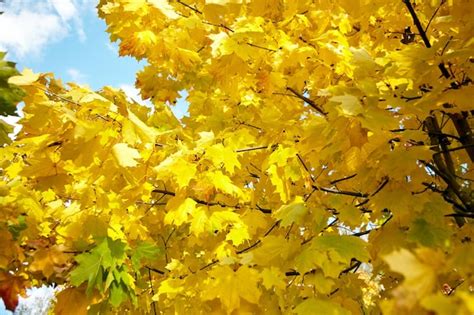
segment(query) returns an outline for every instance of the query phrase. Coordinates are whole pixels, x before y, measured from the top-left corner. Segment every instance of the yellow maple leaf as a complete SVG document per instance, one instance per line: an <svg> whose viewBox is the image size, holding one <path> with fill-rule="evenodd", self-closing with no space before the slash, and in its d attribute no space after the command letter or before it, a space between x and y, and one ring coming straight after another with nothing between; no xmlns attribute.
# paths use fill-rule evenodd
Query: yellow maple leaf
<svg viewBox="0 0 474 315"><path fill-rule="evenodd" d="M243 195L242 190L232 183L232 180L226 175L225 175L220 171L216 171L208 173L208 177L209 181L213 184L215 188L225 193L238 197Z"/></svg>
<svg viewBox="0 0 474 315"><path fill-rule="evenodd" d="M282 271L278 268L277 268L273 266L269 268L264 268L261 275L262 279L262 283L263 285L266 289L270 290L274 287L277 289L284 290L286 286L286 277Z"/></svg>
<svg viewBox="0 0 474 315"><path fill-rule="evenodd" d="M170 19L175 19L179 18L179 16L174 9L172 5L171 6L167 0L148 0L151 4L160 10L163 15Z"/></svg>
<svg viewBox="0 0 474 315"><path fill-rule="evenodd" d="M141 158L140 153L135 149L130 147L128 144L124 143L118 143L113 146L113 147L112 151L114 156L115 157L118 164L123 167L134 167L138 165L138 163L136 160Z"/></svg>
<svg viewBox="0 0 474 315"><path fill-rule="evenodd" d="M244 224L235 224L230 230L226 237L226 240L230 240L236 246L243 244L245 240L249 240L250 238L247 226Z"/></svg>
<svg viewBox="0 0 474 315"><path fill-rule="evenodd" d="M219 266L212 269L209 273L208 283L205 287L201 294L201 299L206 300L219 299L223 305L225 310L229 314L239 308L242 299L255 304L259 302L261 292L258 288L258 283L260 279L260 275L257 271L246 266L240 267L237 271L233 271L229 266Z"/></svg>
<svg viewBox="0 0 474 315"><path fill-rule="evenodd" d="M390 269L403 275L405 279L402 284L397 288L393 292L397 299L397 304L405 306L409 308L413 306L418 301L432 292L433 289L436 282L436 271L433 266L425 263L412 253L406 249L402 248L382 257L389 265Z"/></svg>
<svg viewBox="0 0 474 315"><path fill-rule="evenodd" d="M37 74L33 73L31 69L27 68L25 68L19 76L13 76L8 79L8 83L20 86L30 85L35 82L39 79L39 74Z"/></svg>
<svg viewBox="0 0 474 315"><path fill-rule="evenodd" d="M290 225L294 223L301 224L304 217L307 214L308 210L305 205L303 198L301 196L297 196L290 204L284 205L273 214L272 215L277 219L281 220L281 226L285 227Z"/></svg>
<svg viewBox="0 0 474 315"><path fill-rule="evenodd" d="M221 144L213 145L206 149L206 156L213 162L216 167L220 167L221 163L225 167L226 171L233 175L235 168L240 168L241 165L237 157L237 153L230 148Z"/></svg>
<svg viewBox="0 0 474 315"><path fill-rule="evenodd" d="M173 197L168 203L166 208L170 210L166 214L164 220L165 224L173 224L179 226L183 224L188 221L188 215L193 214L196 208L196 203L193 199L187 198L183 200L181 197Z"/></svg>

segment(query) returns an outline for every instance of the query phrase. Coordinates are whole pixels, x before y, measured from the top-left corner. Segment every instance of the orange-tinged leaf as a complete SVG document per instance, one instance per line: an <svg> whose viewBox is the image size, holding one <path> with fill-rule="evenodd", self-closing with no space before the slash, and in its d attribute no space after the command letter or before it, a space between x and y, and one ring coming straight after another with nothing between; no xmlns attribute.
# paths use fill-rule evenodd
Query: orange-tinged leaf
<svg viewBox="0 0 474 315"><path fill-rule="evenodd" d="M9 273L3 272L0 275L0 296L4 303L6 308L11 311L14 312L18 304L19 300L19 295L25 293L25 284L26 286L25 280L21 277L13 275Z"/></svg>
<svg viewBox="0 0 474 315"><path fill-rule="evenodd" d="M57 294L57 299L56 303L54 307L54 313L58 315L83 315L87 314L88 307L91 302L91 300L87 295L84 289L80 288L68 288L63 290Z"/></svg>

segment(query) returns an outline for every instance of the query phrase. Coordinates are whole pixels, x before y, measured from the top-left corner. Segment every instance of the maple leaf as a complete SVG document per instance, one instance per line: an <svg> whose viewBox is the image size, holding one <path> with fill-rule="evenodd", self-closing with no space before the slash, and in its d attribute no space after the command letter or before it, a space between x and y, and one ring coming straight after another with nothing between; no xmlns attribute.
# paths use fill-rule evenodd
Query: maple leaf
<svg viewBox="0 0 474 315"><path fill-rule="evenodd" d="M240 267L237 271L233 271L229 266L220 266L212 269L209 273L212 280L209 281L208 286L201 294L201 295L204 300L211 300L217 298L220 300L228 314L239 308L242 299L243 299L251 303L258 303L261 293L257 286L260 278L258 272L248 267Z"/></svg>
<svg viewBox="0 0 474 315"><path fill-rule="evenodd" d="M136 160L141 158L140 154L139 154L138 150L135 149L130 147L125 143L119 143L114 145L113 149L113 153L119 165L123 167L134 167L138 165L138 163Z"/></svg>
<svg viewBox="0 0 474 315"><path fill-rule="evenodd" d="M7 310L14 312L18 305L19 299L19 295L25 293L25 284L26 286L25 280L21 277L12 275L8 273L2 272L0 275L0 296L4 303Z"/></svg>
<svg viewBox="0 0 474 315"><path fill-rule="evenodd" d="M299 224L303 222L302 220L308 211L301 197L297 196L293 202L287 205L283 206L277 211L275 212L274 217L281 220L281 226L288 226L294 223Z"/></svg>
<svg viewBox="0 0 474 315"><path fill-rule="evenodd" d="M87 314L88 307L91 303L91 299L87 297L83 289L79 288L68 288L58 293L56 297L57 300L54 309L55 314L62 315L70 314L73 315L83 315Z"/></svg>

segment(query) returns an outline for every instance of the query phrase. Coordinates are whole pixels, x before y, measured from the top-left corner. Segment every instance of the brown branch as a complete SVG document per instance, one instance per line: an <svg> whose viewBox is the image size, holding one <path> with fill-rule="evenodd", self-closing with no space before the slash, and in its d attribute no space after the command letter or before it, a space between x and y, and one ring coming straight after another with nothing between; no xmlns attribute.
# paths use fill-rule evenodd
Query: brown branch
<svg viewBox="0 0 474 315"><path fill-rule="evenodd" d="M339 277L344 274L348 273L352 271L356 272L357 270L360 266L362 262L358 260L353 258L354 263L352 264L348 267L340 272Z"/></svg>
<svg viewBox="0 0 474 315"><path fill-rule="evenodd" d="M213 260L209 263L199 269L199 270L203 270L214 265L215 264L219 262L219 260L217 259L215 259Z"/></svg>
<svg viewBox="0 0 474 315"><path fill-rule="evenodd" d="M251 151L262 150L272 148L275 146L258 146L260 147L256 147L244 148L235 150L236 153L248 152Z"/></svg>
<svg viewBox="0 0 474 315"><path fill-rule="evenodd" d="M448 296L455 292L458 287L463 284L465 280L464 279L460 279L460 281L452 287L451 287L449 292L447 294Z"/></svg>
<svg viewBox="0 0 474 315"><path fill-rule="evenodd" d="M233 33L234 33L234 30L227 26L221 23L222 24L216 24L206 21L201 21L205 24L217 27L223 28Z"/></svg>
<svg viewBox="0 0 474 315"><path fill-rule="evenodd" d="M387 224L393 217L393 216L391 213L390 215L379 227L375 227L375 228L360 232L357 232L350 235L358 237L369 234L370 232L378 230Z"/></svg>
<svg viewBox="0 0 474 315"><path fill-rule="evenodd" d="M155 294L155 293L152 281L151 271L148 267L149 286L150 285L152 296L156 295ZM152 301L152 302L153 311L154 315L158 314L157 313L156 309L156 305L155 301Z"/></svg>
<svg viewBox="0 0 474 315"><path fill-rule="evenodd" d="M166 273L163 271L152 267L146 266L144 267L146 268L150 271L152 271L161 275L163 275Z"/></svg>
<svg viewBox="0 0 474 315"><path fill-rule="evenodd" d="M196 203L209 206L216 206L232 208L239 208L239 206L238 204L233 206L219 202L209 202L195 198L196 197L187 197L195 201ZM176 193L171 191L159 189L153 189L152 192L164 194L165 195L174 196L177 194Z"/></svg>
<svg viewBox="0 0 474 315"><path fill-rule="evenodd" d="M474 134L467 120L467 114L459 113L449 114L449 118L450 117L458 133L459 137L459 141L465 146L470 146L466 148L467 154L468 154L472 162L474 162L474 148L471 146L474 145Z"/></svg>
<svg viewBox="0 0 474 315"><path fill-rule="evenodd" d="M318 187L314 185L312 187L317 190L323 191L328 193L345 195L350 196L356 197L367 198L369 195L365 193L356 192L352 191L339 190L328 188L322 187Z"/></svg>
<svg viewBox="0 0 474 315"><path fill-rule="evenodd" d="M276 52L276 50L261 46L247 42L247 46L248 45L252 47L261 49L272 52Z"/></svg>
<svg viewBox="0 0 474 315"><path fill-rule="evenodd" d="M470 144L466 145L460 146L453 148L448 148L444 150L439 151L434 153L433 156L435 155L442 154L449 152L451 152L474 147L474 144Z"/></svg>
<svg viewBox="0 0 474 315"><path fill-rule="evenodd" d="M236 251L236 254L241 254L248 251L252 249L261 243L261 239L259 239L251 245L243 249ZM279 220L275 222L270 228L263 236L264 237L268 236L273 230L280 222L280 220Z"/></svg>
<svg viewBox="0 0 474 315"><path fill-rule="evenodd" d="M195 8L188 4L181 1L182 0L177 0L177 4L178 3L188 8L189 9L190 9L196 13L202 15L203 13L199 10L196 8Z"/></svg>
<svg viewBox="0 0 474 315"><path fill-rule="evenodd" d="M431 48L432 47L430 42L424 29L422 26L420 21L412 5L410 0L402 0L403 2L406 6L420 35L424 43L427 48ZM451 76L444 63L440 63L438 66L443 76L447 79L451 77Z"/></svg>
<svg viewBox="0 0 474 315"><path fill-rule="evenodd" d="M447 193L449 194L453 194L458 197L461 202L463 203L464 207L458 208L460 207L455 207L464 212L473 212L474 206L469 196L464 195L461 191L461 187L456 181L453 176L448 175L444 171L437 168L433 165L425 161L421 160L419 161L437 175L441 177L448 186ZM453 198L450 199L453 200Z"/></svg>
<svg viewBox="0 0 474 315"><path fill-rule="evenodd" d="M272 210L271 209L263 208L257 204L256 205L257 210L261 211L263 213L268 214L272 213Z"/></svg>
<svg viewBox="0 0 474 315"><path fill-rule="evenodd" d="M309 175L313 183L315 181L314 177L307 166L306 165L301 156L298 153L296 154L300 162L306 171Z"/></svg>
<svg viewBox="0 0 474 315"><path fill-rule="evenodd" d="M444 216L446 217L459 217L470 218L474 218L474 213L451 213L453 214L448 214Z"/></svg>
<svg viewBox="0 0 474 315"><path fill-rule="evenodd" d="M430 25L437 13L440 9L442 5L446 2L445 0L441 0L440 4L439 5L432 15L425 29L424 30L424 31L426 34L428 30Z"/></svg>
<svg viewBox="0 0 474 315"><path fill-rule="evenodd" d="M389 178L385 176L382 181L382 182L376 190L370 195L371 197L375 195L383 189L389 181Z"/></svg>
<svg viewBox="0 0 474 315"><path fill-rule="evenodd" d="M155 193L161 193L159 194L174 196L176 195L175 192L173 192L165 190L158 189L155 189L151 191Z"/></svg>
<svg viewBox="0 0 474 315"><path fill-rule="evenodd" d="M287 87L287 90L291 92L300 99L302 100L309 105L323 116L327 116L327 113L323 111L324 110L312 100L297 92L297 91L290 87Z"/></svg>
<svg viewBox="0 0 474 315"><path fill-rule="evenodd" d="M352 174L354 175L351 175L341 178L331 181L330 184L334 185L335 184L342 181L348 180L355 177L356 176L358 175L356 174Z"/></svg>
<svg viewBox="0 0 474 315"><path fill-rule="evenodd" d="M431 44L429 40L423 27L422 26L420 21L412 5L410 0L402 0L403 2L406 6L421 37L424 43L427 48L431 48Z"/></svg>

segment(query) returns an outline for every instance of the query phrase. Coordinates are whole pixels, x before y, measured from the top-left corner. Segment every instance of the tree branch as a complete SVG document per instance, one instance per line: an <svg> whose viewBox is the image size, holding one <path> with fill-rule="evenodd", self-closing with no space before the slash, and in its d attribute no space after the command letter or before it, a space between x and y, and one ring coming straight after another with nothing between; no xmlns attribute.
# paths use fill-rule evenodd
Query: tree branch
<svg viewBox="0 0 474 315"><path fill-rule="evenodd" d="M351 191L339 190L328 188L322 187L318 187L314 185L312 187L317 190L323 191L328 193L346 195L356 197L367 198L369 195L365 193L355 192Z"/></svg>
<svg viewBox="0 0 474 315"><path fill-rule="evenodd" d="M178 0L177 0L177 4L178 3L184 6L198 14L202 15L203 13L199 10L196 8L195 8L188 4L183 2L184 1Z"/></svg>
<svg viewBox="0 0 474 315"><path fill-rule="evenodd" d="M256 147L244 148L235 150L236 153L248 152L251 151L262 150L272 148L273 150L274 146L274 145L272 146L262 146Z"/></svg>
<svg viewBox="0 0 474 315"><path fill-rule="evenodd" d="M424 43L427 48L431 48L431 44L429 40L423 27L422 26L420 21L412 5L410 0L402 0L403 2L406 6L409 12L418 31Z"/></svg>
<svg viewBox="0 0 474 315"><path fill-rule="evenodd" d="M459 137L459 141L465 146L469 146L465 148L472 162L474 162L474 148L470 145L474 145L474 135L469 124L467 120L467 113L456 113L454 114L449 114L449 115L458 133Z"/></svg>
<svg viewBox="0 0 474 315"><path fill-rule="evenodd" d="M446 2L445 0L441 0L441 1L439 5L432 15L425 29L424 30L426 34L428 30L430 25L437 13L440 9L442 5Z"/></svg>
<svg viewBox="0 0 474 315"><path fill-rule="evenodd" d="M261 243L261 239L259 239L251 245L243 249L236 251L236 254L241 254L248 251L252 249ZM275 222L270 228L263 236L264 237L268 236L273 230L280 222L280 220L279 220Z"/></svg>
<svg viewBox="0 0 474 315"><path fill-rule="evenodd" d="M248 45L252 47L261 49L271 52L276 52L276 50L261 46L247 42L247 46Z"/></svg>
<svg viewBox="0 0 474 315"><path fill-rule="evenodd" d="M424 43L427 48L431 48L432 47L425 30L422 26L420 21L412 5L410 0L402 0L403 2L406 6L420 35L421 36ZM443 76L447 79L451 77L451 76L444 63L440 63L438 66Z"/></svg>
<svg viewBox="0 0 474 315"><path fill-rule="evenodd" d="M354 174L352 175L351 175L338 179L332 181L329 183L333 185L335 184L342 181L348 180L355 177L358 174Z"/></svg>
<svg viewBox="0 0 474 315"><path fill-rule="evenodd" d="M166 273L163 271L152 267L146 266L144 267L146 268L150 271L152 271L161 275L163 275Z"/></svg>
<svg viewBox="0 0 474 315"><path fill-rule="evenodd" d="M322 115L327 117L327 113L323 111L324 110L315 103L315 102L301 94L297 92L297 91L290 87L287 87L287 90L291 92L300 99L304 101L305 102Z"/></svg>
<svg viewBox="0 0 474 315"><path fill-rule="evenodd" d="M382 181L382 182L376 190L370 195L371 197L375 195L383 189L389 181L389 178L386 176L385 176Z"/></svg>

